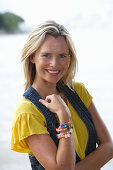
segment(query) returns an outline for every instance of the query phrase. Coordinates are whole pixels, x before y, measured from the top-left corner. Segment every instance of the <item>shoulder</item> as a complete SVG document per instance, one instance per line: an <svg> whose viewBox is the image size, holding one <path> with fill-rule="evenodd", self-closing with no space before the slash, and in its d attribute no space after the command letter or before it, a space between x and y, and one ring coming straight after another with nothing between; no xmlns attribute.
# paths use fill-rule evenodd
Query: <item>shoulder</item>
<svg viewBox="0 0 113 170"><path fill-rule="evenodd" d="M14 110L13 119L15 122L18 118L19 117L22 115L27 115L25 116L29 115L33 115L37 117L38 117L44 121L45 121L45 119L42 113L38 110L36 106L28 100L24 98L22 99L21 100L17 105L15 109Z"/></svg>
<svg viewBox="0 0 113 170"><path fill-rule="evenodd" d="M75 80L72 85L73 85L73 89L76 91L80 98L81 97L84 95L88 95L85 93L88 93L88 91L83 83L79 82L75 82Z"/></svg>
<svg viewBox="0 0 113 170"><path fill-rule="evenodd" d="M17 106L14 111L12 122L12 132L11 145L11 149L18 152L22 152L24 153L26 152L31 153L31 152L27 144L26 143L25 139L29 136L30 136L34 134L49 134L49 132L47 130L47 126L46 121L44 117L40 111L36 108L34 104L33 104L29 101L26 99L22 99Z"/></svg>
<svg viewBox="0 0 113 170"><path fill-rule="evenodd" d="M77 93L83 102L86 106L86 107L90 107L89 106L92 100L92 96L91 95L83 83L79 82L75 82L75 80L72 85L73 85L73 88Z"/></svg>
<svg viewBox="0 0 113 170"><path fill-rule="evenodd" d="M82 82L78 82L74 81L73 80L72 85L74 89L75 90L79 91L85 88L84 84Z"/></svg>

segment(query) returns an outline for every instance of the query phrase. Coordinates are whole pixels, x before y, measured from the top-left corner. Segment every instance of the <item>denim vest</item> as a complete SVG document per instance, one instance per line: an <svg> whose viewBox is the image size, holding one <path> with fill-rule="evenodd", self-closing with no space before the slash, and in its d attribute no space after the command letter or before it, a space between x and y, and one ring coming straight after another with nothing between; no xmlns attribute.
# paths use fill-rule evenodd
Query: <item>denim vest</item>
<svg viewBox="0 0 113 170"><path fill-rule="evenodd" d="M91 115L89 111L84 104L76 92L76 91L71 88L70 89L67 85L63 85L59 84L61 85L57 85L58 90L64 94L64 95L68 100L73 107L77 112L80 117L85 124L87 128L88 132L88 139L87 146L85 152L85 156L86 156L90 153L96 149L97 137L96 132L92 119ZM50 134L51 137L55 143L58 148L59 139L56 137L56 128L58 128L60 124L59 124L58 120L55 115L54 113L53 113L46 107L39 102L39 99L41 99L41 97L37 91L31 86L30 86L28 90L23 94L24 97L33 103L44 116L46 120L47 125L47 129ZM31 163L32 170L44 170L44 167L39 163L35 157L36 156L30 156L29 154L29 158ZM78 162L81 160L78 154L76 152L76 160L74 161Z"/></svg>

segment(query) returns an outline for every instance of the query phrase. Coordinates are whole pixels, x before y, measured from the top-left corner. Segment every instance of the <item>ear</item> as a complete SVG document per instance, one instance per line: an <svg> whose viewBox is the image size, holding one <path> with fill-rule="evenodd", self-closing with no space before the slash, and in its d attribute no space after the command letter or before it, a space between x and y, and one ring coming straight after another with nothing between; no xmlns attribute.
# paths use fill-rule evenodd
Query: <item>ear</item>
<svg viewBox="0 0 113 170"><path fill-rule="evenodd" d="M35 58L34 55L31 55L30 58L31 63L35 64L33 63L35 63L34 58Z"/></svg>

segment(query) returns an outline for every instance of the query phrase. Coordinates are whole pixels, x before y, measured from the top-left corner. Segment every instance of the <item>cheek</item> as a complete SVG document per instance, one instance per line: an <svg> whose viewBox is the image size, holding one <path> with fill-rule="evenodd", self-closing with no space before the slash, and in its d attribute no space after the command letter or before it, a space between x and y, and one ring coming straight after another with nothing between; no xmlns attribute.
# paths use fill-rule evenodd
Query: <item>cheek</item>
<svg viewBox="0 0 113 170"><path fill-rule="evenodd" d="M46 64L47 63L43 61L39 58L35 63L37 67L41 67L40 68L45 66Z"/></svg>
<svg viewBox="0 0 113 170"><path fill-rule="evenodd" d="M64 63L65 67L69 68L70 64L70 58Z"/></svg>
<svg viewBox="0 0 113 170"><path fill-rule="evenodd" d="M63 68L64 68L63 71L64 69L64 74L66 74L69 68L70 64L70 62L68 61L64 63Z"/></svg>
<svg viewBox="0 0 113 170"><path fill-rule="evenodd" d="M66 58L64 59L63 59L59 61L60 63L61 64L65 66L69 66L70 64L70 58Z"/></svg>

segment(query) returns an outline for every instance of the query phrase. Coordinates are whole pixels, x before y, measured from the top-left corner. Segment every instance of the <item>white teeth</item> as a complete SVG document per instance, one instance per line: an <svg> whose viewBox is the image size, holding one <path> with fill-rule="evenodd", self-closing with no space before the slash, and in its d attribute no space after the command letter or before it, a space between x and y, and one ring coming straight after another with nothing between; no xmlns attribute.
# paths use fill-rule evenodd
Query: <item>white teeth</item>
<svg viewBox="0 0 113 170"><path fill-rule="evenodd" d="M59 71L52 71L48 70L49 73L57 74Z"/></svg>

